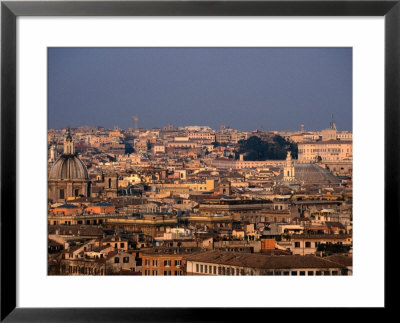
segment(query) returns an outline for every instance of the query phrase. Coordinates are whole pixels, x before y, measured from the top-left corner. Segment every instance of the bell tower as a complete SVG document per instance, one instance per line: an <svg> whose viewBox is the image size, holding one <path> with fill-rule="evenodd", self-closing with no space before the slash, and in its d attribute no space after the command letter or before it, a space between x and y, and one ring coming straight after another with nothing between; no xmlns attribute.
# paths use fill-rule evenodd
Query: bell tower
<svg viewBox="0 0 400 323"><path fill-rule="evenodd" d="M115 198L117 197L118 187L118 176L116 172L108 172L104 177L104 194L106 198Z"/></svg>
<svg viewBox="0 0 400 323"><path fill-rule="evenodd" d="M294 163L291 156L291 152L289 150L287 153L286 162L283 172L283 181L295 181L295 170Z"/></svg>

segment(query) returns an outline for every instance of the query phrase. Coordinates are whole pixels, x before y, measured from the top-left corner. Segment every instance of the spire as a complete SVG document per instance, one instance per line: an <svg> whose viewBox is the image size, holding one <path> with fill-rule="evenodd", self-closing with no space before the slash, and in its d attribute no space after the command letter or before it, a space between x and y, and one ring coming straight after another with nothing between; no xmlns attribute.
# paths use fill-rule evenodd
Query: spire
<svg viewBox="0 0 400 323"><path fill-rule="evenodd" d="M64 155L75 155L74 144L69 127L67 130L66 136L64 142Z"/></svg>
<svg viewBox="0 0 400 323"><path fill-rule="evenodd" d="M333 130L336 130L336 125L334 119L333 114L331 114L331 120L332 118L331 127Z"/></svg>
<svg viewBox="0 0 400 323"><path fill-rule="evenodd" d="M290 162L292 159L291 152L289 151L287 151L287 154L286 161Z"/></svg>

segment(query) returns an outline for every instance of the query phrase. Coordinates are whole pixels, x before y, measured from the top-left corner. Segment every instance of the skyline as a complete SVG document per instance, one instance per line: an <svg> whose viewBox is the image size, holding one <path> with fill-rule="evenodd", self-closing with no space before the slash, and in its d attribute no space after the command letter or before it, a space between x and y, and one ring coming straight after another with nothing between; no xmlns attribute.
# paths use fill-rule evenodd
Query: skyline
<svg viewBox="0 0 400 323"><path fill-rule="evenodd" d="M89 126L91 125L83 124L78 126L74 125L69 125L65 127L57 128L48 128L48 130L52 130L56 131L68 129L76 129L84 127L99 128L103 128L106 130L113 130L115 126L119 128L118 129L123 131L131 129L134 130L134 125L132 125L127 128L123 128L118 125L115 125L111 127L105 127L101 125ZM265 132L295 132L301 129L293 129L283 130L279 131L274 129L249 129L239 130L234 128L227 125L223 125L226 126L225 130L236 130L242 132L264 131ZM184 130L184 128L195 127L199 127L204 128L209 127L211 131L220 131L219 127L214 128L204 124L200 125L190 124L192 125L182 125L178 127L174 125L174 130ZM327 126L323 126L318 129L309 130L305 129L305 132L316 132L321 131L325 129L331 128L331 122ZM148 130L155 129L162 129L165 127L152 127L148 128L138 127L138 129L144 129ZM349 131L347 130L338 130L341 131ZM169 125L164 125L167 126Z"/></svg>
<svg viewBox="0 0 400 323"><path fill-rule="evenodd" d="M328 128L333 113L338 130L352 130L352 48L48 48L48 128L58 129L70 126L101 126L112 129L116 124L123 129L133 128L132 115L139 115L139 128L161 128L171 123L175 127L191 125L208 126L218 130L221 124L243 131L261 130L292 131L300 129L300 124L305 124L305 130L313 131Z"/></svg>

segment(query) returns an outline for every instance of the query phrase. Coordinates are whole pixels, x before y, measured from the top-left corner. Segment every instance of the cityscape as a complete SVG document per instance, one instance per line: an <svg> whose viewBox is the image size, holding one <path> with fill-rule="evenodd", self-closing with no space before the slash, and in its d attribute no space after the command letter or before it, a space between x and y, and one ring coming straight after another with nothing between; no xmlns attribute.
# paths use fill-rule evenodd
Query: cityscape
<svg viewBox="0 0 400 323"><path fill-rule="evenodd" d="M337 128L333 113L321 121L319 130L310 130L299 120L297 129L289 131L256 129L247 131L224 125L218 127L193 125L179 126L168 124L160 128L140 128L140 113L126 116L131 127L72 126L48 129L48 275L94 276L111 275L155 276L347 276L352 275L352 171L353 166L352 131Z"/></svg>

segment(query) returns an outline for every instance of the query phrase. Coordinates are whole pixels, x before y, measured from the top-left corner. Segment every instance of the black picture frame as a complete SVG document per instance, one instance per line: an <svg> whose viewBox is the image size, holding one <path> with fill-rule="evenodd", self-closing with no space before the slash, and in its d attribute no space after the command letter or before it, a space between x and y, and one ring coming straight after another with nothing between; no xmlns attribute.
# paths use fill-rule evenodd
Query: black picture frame
<svg viewBox="0 0 400 323"><path fill-rule="evenodd" d="M317 0L311 1L291 0L227 1L65 1L1 1L1 242L1 296L1 321L10 322L83 322L87 321L106 322L148 321L152 322L221 321L236 321L244 309L222 308L207 309L199 308L107 308L17 308L16 273L17 269L16 258L16 238L16 129L16 19L20 16L385 16L385 194L385 229L385 310L391 310L397 305L391 293L399 284L398 274L393 273L396 267L394 261L397 257L395 239L399 232L399 207L400 201L399 186L400 174L399 170L400 154L399 144L400 94L400 0L358 1ZM265 309L251 309L251 318L265 314ZM373 233L371 233L371 243L373 243ZM329 315L327 311L324 316Z"/></svg>

